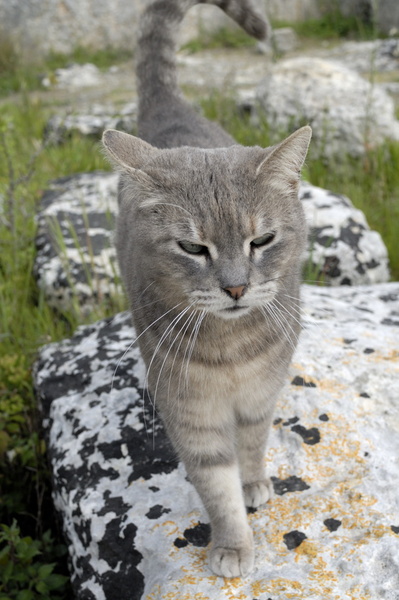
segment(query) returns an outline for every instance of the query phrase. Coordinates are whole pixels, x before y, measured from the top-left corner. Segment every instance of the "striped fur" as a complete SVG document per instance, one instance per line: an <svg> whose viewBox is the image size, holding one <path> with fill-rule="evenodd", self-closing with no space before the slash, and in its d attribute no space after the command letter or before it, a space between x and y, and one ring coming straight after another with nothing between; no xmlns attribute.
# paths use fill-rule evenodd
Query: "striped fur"
<svg viewBox="0 0 399 600"><path fill-rule="evenodd" d="M155 0L145 9L141 24L137 70L140 95L139 139L114 131L105 132L103 140L110 157L121 171L120 204L116 241L119 261L147 371L147 380L155 408L161 413L169 435L208 512L212 527L211 568L215 574L227 577L246 576L254 566L253 535L247 523L246 506L258 507L269 499L270 484L264 473L264 453L276 398L282 387L299 332L299 297L300 259L306 240L304 216L297 194L300 170L310 141L310 128L304 127L273 148L242 148L220 128L197 114L182 98L176 86L174 47L177 27L194 0ZM221 7L250 33L261 39L269 28L249 0L207 0Z"/></svg>

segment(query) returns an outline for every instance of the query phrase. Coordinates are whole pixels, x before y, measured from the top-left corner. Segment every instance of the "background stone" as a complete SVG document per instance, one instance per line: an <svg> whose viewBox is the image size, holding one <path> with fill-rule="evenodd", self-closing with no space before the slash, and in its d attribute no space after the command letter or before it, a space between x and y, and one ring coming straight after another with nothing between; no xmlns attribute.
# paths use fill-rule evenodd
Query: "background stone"
<svg viewBox="0 0 399 600"><path fill-rule="evenodd" d="M56 180L42 197L42 208L37 218L38 224L36 243L37 252L34 269L38 285L42 289L49 304L61 311L70 310L77 306L81 310L92 310L96 304L109 300L111 296L121 293L119 274L113 242L114 220L117 209L117 189L118 175L113 173L86 173Z"/></svg>
<svg viewBox="0 0 399 600"><path fill-rule="evenodd" d="M309 231L307 254L305 260L312 271L323 277L324 282L330 285L360 285L385 282L389 280L388 256L386 248L379 233L370 229L363 212L355 208L348 197L312 185L302 181L299 196L303 204Z"/></svg>
<svg viewBox="0 0 399 600"><path fill-rule="evenodd" d="M65 114L55 114L48 121L46 125L45 137L47 142L56 143L61 143L67 136L78 133L84 136L92 136L100 140L105 129L116 129L133 134L136 132L137 124L137 102L132 102L118 109L114 106L97 104L82 108L79 112L72 112Z"/></svg>
<svg viewBox="0 0 399 600"><path fill-rule="evenodd" d="M273 45L276 51L280 53L284 53L291 52L297 49L299 44L298 38L294 30L290 27L274 28L272 37Z"/></svg>
<svg viewBox="0 0 399 600"><path fill-rule="evenodd" d="M320 288L303 286L305 326L293 363L292 370L277 408L265 462L276 492L269 504L248 516L255 535L256 569L247 579L223 580L212 575L206 561L209 538L208 518L194 489L186 478L183 466L176 462L150 400L143 394L144 368L136 346L130 347L135 335L127 312L78 330L73 338L42 348L35 371L35 385L42 409L54 479L54 499L61 516L71 558L73 587L77 598L99 600L179 600L200 594L202 600L270 598L284 600L290 597L317 600L332 598L398 600L399 578L399 498L397 492L399 444L399 352L397 330L399 326L399 283L353 288Z"/></svg>
<svg viewBox="0 0 399 600"><path fill-rule="evenodd" d="M313 129L312 149L319 155L329 157L333 156L337 157L347 154L358 156L364 154L366 149L377 147L387 138L399 141L399 123L396 118L393 99L380 88L373 85L352 70L338 63L311 57L297 57L278 62L258 88L259 112L264 114L269 124L276 133L290 128L294 129L305 123L309 123Z"/></svg>
<svg viewBox="0 0 399 600"><path fill-rule="evenodd" d="M369 41L347 41L339 44L333 48L323 49L319 49L318 54L319 58L332 59L344 64L349 68L371 77L377 73L388 73L399 69L399 38L392 38L390 39L380 39Z"/></svg>

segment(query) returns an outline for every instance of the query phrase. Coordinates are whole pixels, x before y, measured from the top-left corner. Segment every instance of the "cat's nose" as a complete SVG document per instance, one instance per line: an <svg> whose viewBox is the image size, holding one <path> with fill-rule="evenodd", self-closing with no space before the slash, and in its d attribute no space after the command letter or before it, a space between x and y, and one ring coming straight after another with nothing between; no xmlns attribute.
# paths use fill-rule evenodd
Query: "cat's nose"
<svg viewBox="0 0 399 600"><path fill-rule="evenodd" d="M223 288L225 292L229 295L235 300L236 300L240 299L242 295L243 295L246 288L246 285L239 285L241 286Z"/></svg>

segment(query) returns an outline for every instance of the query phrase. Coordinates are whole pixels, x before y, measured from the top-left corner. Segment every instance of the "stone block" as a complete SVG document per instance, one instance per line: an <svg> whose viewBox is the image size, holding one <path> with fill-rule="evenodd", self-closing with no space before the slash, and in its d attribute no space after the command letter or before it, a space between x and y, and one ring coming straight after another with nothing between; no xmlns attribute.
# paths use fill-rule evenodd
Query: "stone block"
<svg viewBox="0 0 399 600"><path fill-rule="evenodd" d="M347 288L303 287L304 327L286 387L277 406L265 463L274 485L274 495L268 504L247 516L255 537L256 557L255 571L246 579L224 579L215 577L206 564L210 532L207 515L193 486L187 480L184 467L176 461L152 403L144 391L144 366L134 342L135 334L127 312L79 329L71 339L42 348L34 372L35 385L42 412L54 482L54 503L61 517L69 551L75 598L89 600L167 600L199 597L203 600L305 598L316 600L335 598L397 600L399 585L399 497L396 490L399 473L399 345L399 283Z"/></svg>

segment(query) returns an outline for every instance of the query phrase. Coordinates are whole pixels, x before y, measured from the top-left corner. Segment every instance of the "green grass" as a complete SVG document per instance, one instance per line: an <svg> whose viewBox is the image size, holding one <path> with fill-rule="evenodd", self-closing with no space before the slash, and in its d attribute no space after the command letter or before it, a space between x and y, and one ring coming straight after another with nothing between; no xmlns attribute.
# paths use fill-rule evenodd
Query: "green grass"
<svg viewBox="0 0 399 600"><path fill-rule="evenodd" d="M354 16L345 16L338 10L332 10L327 12L318 19L310 19L301 22L281 21L273 21L273 28L284 27L289 27L293 28L300 38L319 40L330 40L349 39L357 41L375 39L377 35L377 32L374 24L363 20Z"/></svg>
<svg viewBox="0 0 399 600"><path fill-rule="evenodd" d="M88 63L94 63L98 68L103 70L132 58L132 52L124 50L118 50L111 48L107 48L100 50L91 50L86 48L78 47L68 54L52 52L46 57L33 56L28 59L22 58L8 35L0 29L0 98L16 92L26 92L43 89L42 82L45 75L52 81L56 69L64 68L73 63L81 64Z"/></svg>
<svg viewBox="0 0 399 600"><path fill-rule="evenodd" d="M92 63L96 65L99 69L103 70L107 69L116 64L132 59L132 52L128 50L119 50L112 48L106 48L98 50L92 50L81 47L76 47L70 54L66 54L53 52L49 54L44 63L47 68L53 71L59 68L64 68L73 63L79 64Z"/></svg>
<svg viewBox="0 0 399 600"><path fill-rule="evenodd" d="M192 53L198 52L202 50L216 49L221 48L240 49L238 48L252 47L257 43L255 39L247 34L242 29L223 27L216 31L211 33L205 31L201 31L199 37L186 43L182 48Z"/></svg>

